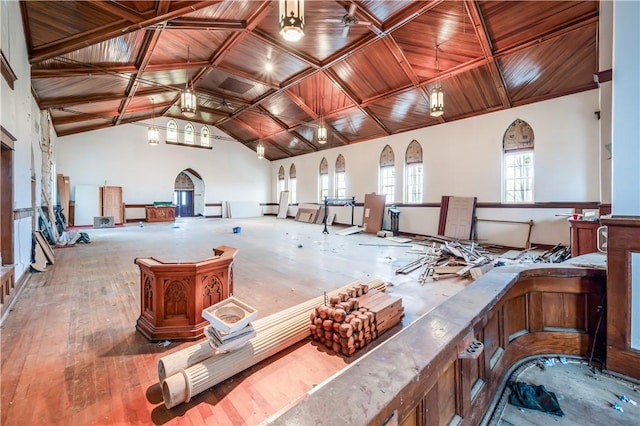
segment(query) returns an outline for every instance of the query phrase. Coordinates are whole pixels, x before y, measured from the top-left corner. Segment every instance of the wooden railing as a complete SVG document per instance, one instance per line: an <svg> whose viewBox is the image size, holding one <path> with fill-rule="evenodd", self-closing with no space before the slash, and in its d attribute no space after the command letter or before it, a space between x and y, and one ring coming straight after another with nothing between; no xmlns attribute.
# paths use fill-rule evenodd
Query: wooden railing
<svg viewBox="0 0 640 426"><path fill-rule="evenodd" d="M456 421L464 425L477 425L481 422L511 370L531 356L551 354L603 358L606 327L604 307L606 275L604 270L549 266L542 268L503 267L495 269L404 329L385 343L349 366L338 375L309 392L305 398L267 421L273 424L365 424L440 425Z"/></svg>

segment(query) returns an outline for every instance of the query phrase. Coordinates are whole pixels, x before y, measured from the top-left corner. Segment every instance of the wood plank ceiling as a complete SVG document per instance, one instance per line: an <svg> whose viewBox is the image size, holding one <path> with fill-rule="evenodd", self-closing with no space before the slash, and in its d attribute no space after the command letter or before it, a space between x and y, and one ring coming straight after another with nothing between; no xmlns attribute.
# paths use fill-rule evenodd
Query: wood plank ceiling
<svg viewBox="0 0 640 426"><path fill-rule="evenodd" d="M355 22L346 32L340 20L349 10L351 1L305 1L305 34L299 42L286 42L278 32L278 1L177 1L22 1L21 6L32 70L32 85L39 107L50 110L56 133L61 136L133 122L150 123L154 116L181 118L179 95L188 83L198 95L197 114L190 121L214 126L254 151L260 138L264 139L266 159L275 160L350 144L596 88L593 75L599 71L597 44L599 7L598 1L495 1L475 0L453 1L356 1ZM445 113L437 119L429 115L428 92L439 82L445 91ZM315 131L322 118L328 127L328 142L319 145Z"/></svg>

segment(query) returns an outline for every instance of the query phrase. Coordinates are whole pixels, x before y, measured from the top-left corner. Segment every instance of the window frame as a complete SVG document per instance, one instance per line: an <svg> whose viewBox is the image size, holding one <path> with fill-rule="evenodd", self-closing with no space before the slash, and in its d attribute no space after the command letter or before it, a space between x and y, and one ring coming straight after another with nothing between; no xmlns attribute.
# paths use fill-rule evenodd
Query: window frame
<svg viewBox="0 0 640 426"><path fill-rule="evenodd" d="M195 145L195 129L192 123L188 122L185 126L184 131L184 144L187 145Z"/></svg>
<svg viewBox="0 0 640 426"><path fill-rule="evenodd" d="M207 147L211 147L211 143L210 132L208 126L204 126L201 128L200 137L200 145L203 146Z"/></svg>
<svg viewBox="0 0 640 426"><path fill-rule="evenodd" d="M405 164L405 202L409 204L417 204L423 202L424 192L424 168L423 163L413 163ZM419 173L413 173L415 169L419 169Z"/></svg>
<svg viewBox="0 0 640 426"><path fill-rule="evenodd" d="M343 172L336 172L334 180L335 180L334 188L335 198L346 198L346 172L342 171Z"/></svg>
<svg viewBox="0 0 640 426"><path fill-rule="evenodd" d="M386 203L395 203L395 185L396 181L395 176L395 165L389 165L387 166L379 166L379 182L380 194L386 195ZM390 184L385 184L385 180L391 180ZM391 172L391 176L386 176L387 172ZM387 190L390 189L390 191Z"/></svg>
<svg viewBox="0 0 640 426"><path fill-rule="evenodd" d="M533 148L524 150L516 150L503 152L502 167L502 202L506 204L520 204L533 203L535 199L535 157ZM530 156L530 164L526 165L510 165L510 158ZM515 194L519 193L524 195L519 200L514 196L509 196L510 193ZM522 185L520 189L516 188L518 182L522 183L528 181L526 185ZM512 169L516 172L510 175L508 168Z"/></svg>
<svg viewBox="0 0 640 426"><path fill-rule="evenodd" d="M172 119L167 122L166 133L166 141L169 142L178 143L178 126L176 121Z"/></svg>

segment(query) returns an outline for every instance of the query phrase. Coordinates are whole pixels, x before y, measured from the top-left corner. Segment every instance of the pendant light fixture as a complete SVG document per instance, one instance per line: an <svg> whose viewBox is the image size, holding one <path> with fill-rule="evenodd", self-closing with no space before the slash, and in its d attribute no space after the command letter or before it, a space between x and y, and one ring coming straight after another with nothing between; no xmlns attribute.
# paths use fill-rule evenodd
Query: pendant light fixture
<svg viewBox="0 0 640 426"><path fill-rule="evenodd" d="M440 82L436 82L435 87L431 90L430 95L430 115L433 117L439 117L443 115L444 111L444 93ZM438 53L438 45L436 45L435 56L435 66L436 74L440 73L439 72Z"/></svg>
<svg viewBox="0 0 640 426"><path fill-rule="evenodd" d="M263 142L262 135L261 126L261 122L260 125L260 135L258 144L256 150L258 159L264 159L265 149Z"/></svg>
<svg viewBox="0 0 640 426"><path fill-rule="evenodd" d="M327 141L327 129L325 125L324 120L322 117L320 120L320 125L317 131L317 135L318 143L321 144L325 144Z"/></svg>
<svg viewBox="0 0 640 426"><path fill-rule="evenodd" d="M184 116L190 118L194 117L196 112L197 99L195 94L189 86L189 80L185 85L185 89L182 91L180 99L181 99L181 111ZM190 57L189 46L188 48L188 58L187 63L191 62L190 61Z"/></svg>
<svg viewBox="0 0 640 426"><path fill-rule="evenodd" d="M319 106L320 112L320 122L319 126L317 130L317 139L319 144L325 144L327 141L327 130L322 112L323 112L324 100L324 89L322 94L321 98L321 102Z"/></svg>
<svg viewBox="0 0 640 426"><path fill-rule="evenodd" d="M148 144L154 146L160 145L159 144L159 133L158 129L155 125L155 105L154 98L152 98L153 107L152 114L152 124L148 129Z"/></svg>
<svg viewBox="0 0 640 426"><path fill-rule="evenodd" d="M279 0L279 17L280 33L285 40L292 42L300 40L304 34L304 0Z"/></svg>

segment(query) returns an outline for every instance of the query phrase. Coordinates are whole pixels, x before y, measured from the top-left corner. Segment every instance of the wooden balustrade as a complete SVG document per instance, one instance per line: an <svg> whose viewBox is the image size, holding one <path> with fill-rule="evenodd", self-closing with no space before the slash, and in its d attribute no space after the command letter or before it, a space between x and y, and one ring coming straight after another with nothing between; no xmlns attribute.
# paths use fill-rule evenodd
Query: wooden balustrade
<svg viewBox="0 0 640 426"><path fill-rule="evenodd" d="M214 249L215 256L198 262L178 263L162 262L153 258L136 258L135 263L140 267L140 287L141 313L136 324L137 330L150 340L195 340L204 336L204 329L209 322L201 317L202 310L233 295L233 262L238 249L225 246L221 246Z"/></svg>
<svg viewBox="0 0 640 426"><path fill-rule="evenodd" d="M552 354L591 357L603 360L605 351L606 316L604 309L606 274L604 270L587 269L551 265L547 267L504 267L495 269L407 327L383 345L363 357L331 380L317 387L304 398L268 422L275 424L306 424L312 422L327 424L384 424L392 419L404 425L449 424L453 419L467 425L480 424L512 369L531 356Z"/></svg>

